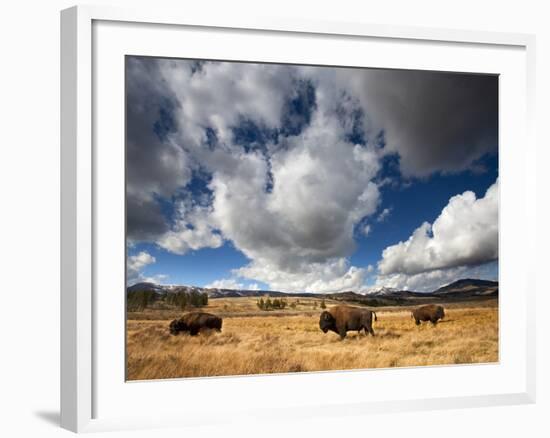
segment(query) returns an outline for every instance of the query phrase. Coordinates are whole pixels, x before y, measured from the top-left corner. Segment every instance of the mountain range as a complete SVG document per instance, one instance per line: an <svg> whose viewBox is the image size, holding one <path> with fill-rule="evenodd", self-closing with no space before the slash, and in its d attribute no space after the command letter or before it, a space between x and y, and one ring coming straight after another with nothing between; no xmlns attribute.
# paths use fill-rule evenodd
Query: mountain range
<svg viewBox="0 0 550 438"><path fill-rule="evenodd" d="M268 295L272 297L300 297L325 298L374 306L405 305L418 304L423 302L446 301L461 301L493 298L498 297L498 282L486 280L472 279L461 279L443 286L432 292L416 292L384 287L368 291L367 293L360 293L349 291L325 294L301 292L294 293L275 291L208 288L180 285L162 285L146 282L137 283L127 288L128 293L139 291L151 291L161 296L173 293L182 292L193 293L191 292L207 293L210 298L251 297L259 297Z"/></svg>

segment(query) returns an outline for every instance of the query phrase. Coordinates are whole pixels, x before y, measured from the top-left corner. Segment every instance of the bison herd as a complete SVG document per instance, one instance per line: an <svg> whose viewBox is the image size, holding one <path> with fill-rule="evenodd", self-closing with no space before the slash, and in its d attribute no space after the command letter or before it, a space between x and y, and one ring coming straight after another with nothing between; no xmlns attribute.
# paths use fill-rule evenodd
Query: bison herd
<svg viewBox="0 0 550 438"><path fill-rule="evenodd" d="M337 305L328 310L323 311L320 316L319 327L325 333L332 331L338 334L342 340L345 338L348 331L356 331L360 334L363 329L365 334L375 335L372 325L373 321L377 321L376 313L368 309L355 307L344 305ZM192 312L183 315L181 318L171 321L169 328L171 334L176 335L182 332L187 332L191 335L197 335L201 331L206 329L211 330L221 331L222 325L222 318L212 314L203 312ZM419 307L411 311L411 316L415 321L415 325L420 325L422 321L429 321L435 326L440 319L445 317L444 308L440 305L435 305L432 304Z"/></svg>

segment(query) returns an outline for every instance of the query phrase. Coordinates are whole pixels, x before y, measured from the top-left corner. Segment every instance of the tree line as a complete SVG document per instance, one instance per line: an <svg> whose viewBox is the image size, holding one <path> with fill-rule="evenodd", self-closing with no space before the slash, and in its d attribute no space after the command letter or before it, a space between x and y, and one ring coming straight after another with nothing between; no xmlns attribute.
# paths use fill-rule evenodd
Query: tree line
<svg viewBox="0 0 550 438"><path fill-rule="evenodd" d="M272 299L268 296L264 301L263 297L259 299L256 303L258 308L265 311L272 310L282 310L286 308L288 304L286 299L282 298L276 298ZM315 310L318 306L322 309L326 309L325 299L322 299L319 305L316 300L313 303L313 307ZM294 310L299 303L299 299L290 303L289 307Z"/></svg>
<svg viewBox="0 0 550 438"><path fill-rule="evenodd" d="M263 296L261 299L256 302L259 309L264 310L284 309L287 305L287 300L283 299L276 298L272 300L269 296L264 300Z"/></svg>
<svg viewBox="0 0 550 438"><path fill-rule="evenodd" d="M202 307L208 305L208 295L206 292L202 293L195 291L187 292L181 291L177 291L179 292L169 293L166 299L168 304L184 309L190 306L195 307Z"/></svg>
<svg viewBox="0 0 550 438"><path fill-rule="evenodd" d="M156 300L163 300L167 304L179 308L183 310L190 307L202 307L208 305L208 295L206 292L202 293L197 291L193 291L189 292L185 291L170 292L163 296L153 291L135 291L127 293L127 311L142 311L153 304Z"/></svg>

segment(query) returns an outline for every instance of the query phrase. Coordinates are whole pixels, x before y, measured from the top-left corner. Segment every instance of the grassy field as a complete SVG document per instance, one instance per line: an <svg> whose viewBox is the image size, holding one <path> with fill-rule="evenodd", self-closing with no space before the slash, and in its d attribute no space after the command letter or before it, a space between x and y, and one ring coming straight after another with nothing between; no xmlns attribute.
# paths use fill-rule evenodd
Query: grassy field
<svg viewBox="0 0 550 438"><path fill-rule="evenodd" d="M224 317L222 333L206 332L194 337L187 335L171 336L168 331L168 322L182 314L174 310L152 309L128 314L127 331L127 376L129 380L296 372L454 364L498 362L498 301L494 300L477 303L456 303L446 306L446 318L435 327L428 323L416 326L410 316L410 309L402 307L375 309L379 320L373 324L376 337L349 332L347 338L341 342L338 335L331 332L324 334L319 328L320 300L302 298L291 308L280 311L260 311L256 306L256 298L222 298L210 300L209 305L201 310ZM328 308L336 303L327 301Z"/></svg>

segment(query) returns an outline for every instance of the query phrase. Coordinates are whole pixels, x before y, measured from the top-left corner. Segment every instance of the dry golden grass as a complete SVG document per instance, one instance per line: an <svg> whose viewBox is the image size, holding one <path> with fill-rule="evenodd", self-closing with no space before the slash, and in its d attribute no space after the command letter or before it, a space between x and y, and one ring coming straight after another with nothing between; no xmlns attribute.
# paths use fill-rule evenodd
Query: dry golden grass
<svg viewBox="0 0 550 438"><path fill-rule="evenodd" d="M287 306L284 310L271 310L267 312L258 309L256 302L260 298L252 297L236 297L232 298L222 298L210 299L207 308L200 309L222 317L249 316L314 315L319 315L322 310L320 307L321 303L321 299L311 298L286 298ZM182 311L176 310L172 307L153 307L137 312L129 312L127 316L128 320L171 320L181 316ZM337 301L326 299L325 303L327 307L341 303Z"/></svg>
<svg viewBox="0 0 550 438"><path fill-rule="evenodd" d="M350 332L343 342L335 333L321 333L318 324L320 309L314 310L310 304L304 304L304 308L284 313L259 312L248 303L256 300L235 298L232 303L214 299L205 311L223 314L224 305L234 305L234 316L224 318L222 333L203 333L194 337L187 335L171 336L168 331L168 322L165 318L150 319L153 314L142 315L141 320L129 319L127 327L127 375L129 380L135 380L188 377L237 375L312 371L453 364L498 362L498 309L496 302L491 307L485 303L480 307L465 306L448 308L446 318L436 326L426 323L416 327L407 308L377 309L378 321L374 323L375 337Z"/></svg>

